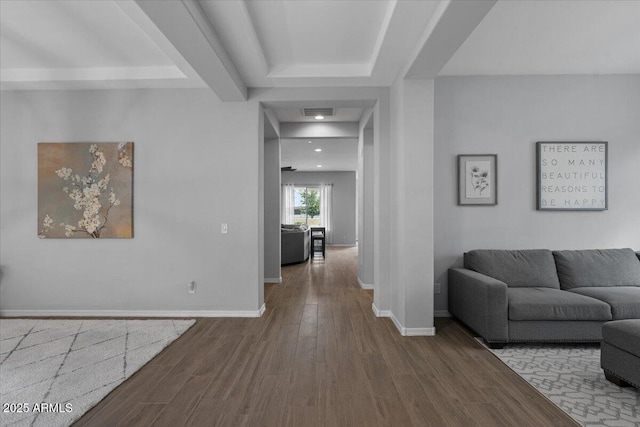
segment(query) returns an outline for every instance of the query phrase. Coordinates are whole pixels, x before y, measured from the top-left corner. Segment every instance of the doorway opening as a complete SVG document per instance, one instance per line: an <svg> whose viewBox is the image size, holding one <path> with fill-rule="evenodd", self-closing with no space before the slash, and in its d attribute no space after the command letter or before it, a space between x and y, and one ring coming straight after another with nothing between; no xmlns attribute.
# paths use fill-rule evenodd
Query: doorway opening
<svg viewBox="0 0 640 427"><path fill-rule="evenodd" d="M280 255L287 249L282 246L295 239L281 237L286 226L325 227L325 243L329 249L336 247L353 247L357 254L357 263L353 280L363 288L373 290L373 181L374 177L373 166L374 108L376 101L351 101L327 101L263 102L265 113L265 127L272 127L277 135L269 141L270 147L265 146L264 172L265 176L264 196L265 204L264 224L265 238L265 283L280 283L282 279L281 263L274 255ZM303 114L310 108L331 109L333 115L320 121ZM327 263L331 257L345 252L328 250ZM277 213L271 212L276 205L279 209ZM303 262L311 262L308 255Z"/></svg>

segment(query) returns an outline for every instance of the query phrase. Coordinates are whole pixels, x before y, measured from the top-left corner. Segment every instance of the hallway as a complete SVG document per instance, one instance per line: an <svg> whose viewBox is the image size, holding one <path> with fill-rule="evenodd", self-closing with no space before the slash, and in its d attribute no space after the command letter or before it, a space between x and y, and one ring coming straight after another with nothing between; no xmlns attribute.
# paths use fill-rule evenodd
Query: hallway
<svg viewBox="0 0 640 427"><path fill-rule="evenodd" d="M380 425L403 426L563 426L576 425L562 411L549 402L474 340L455 322L445 319L437 323L439 333L434 337L401 337L390 319L373 316L371 291L362 291L356 282L357 247L328 247L326 260L319 259L283 268L283 283L267 285L265 291L267 311L261 318L200 318L195 326L85 415L76 425L83 426L111 425L198 426L371 426Z"/></svg>

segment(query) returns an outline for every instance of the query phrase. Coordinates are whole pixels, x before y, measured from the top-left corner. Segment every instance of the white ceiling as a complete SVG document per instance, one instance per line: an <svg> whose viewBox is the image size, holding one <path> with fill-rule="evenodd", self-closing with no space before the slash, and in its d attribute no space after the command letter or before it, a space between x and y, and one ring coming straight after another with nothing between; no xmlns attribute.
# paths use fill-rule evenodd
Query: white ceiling
<svg viewBox="0 0 640 427"><path fill-rule="evenodd" d="M416 59L432 39L443 45L452 38L437 27L468 26L457 34L461 44L446 47L452 52L423 64L440 64L432 75L451 75L640 73L640 1L598 0L515 1L501 0L493 5L493 0L476 1L346 0L291 1L287 0L167 1L117 0L0 0L0 65L2 89L181 87L211 87L222 100L244 100L249 87L389 86L397 75L413 65L412 75L421 76L420 70L416 70ZM481 2L487 10L477 13L479 22L463 22Z"/></svg>
<svg viewBox="0 0 640 427"><path fill-rule="evenodd" d="M371 86L390 85L401 67L410 55L440 1L354 0L297 1L283 0L253 1L223 1L201 0L202 8L248 87L343 86Z"/></svg>
<svg viewBox="0 0 640 427"><path fill-rule="evenodd" d="M440 75L486 75L561 74L619 74L640 73L640 1L591 0L587 1L557 0L553 1L498 1L440 72Z"/></svg>
<svg viewBox="0 0 640 427"><path fill-rule="evenodd" d="M1 0L0 5L0 64L2 89L58 89L126 87L205 87L204 83L162 34L140 10L133 1L71 1L67 0L45 1L13 1Z"/></svg>
<svg viewBox="0 0 640 427"><path fill-rule="evenodd" d="M357 171L358 140L356 138L321 138L317 139L281 139L281 163L282 167L291 166L299 171ZM318 148L322 150L321 152L315 152ZM322 165L322 168L318 168L317 165Z"/></svg>
<svg viewBox="0 0 640 427"><path fill-rule="evenodd" d="M2 1L0 20L3 40L2 51L2 64L11 64L11 68L61 68L170 66L175 64L149 39L140 30L114 2L80 2L60 1L54 2Z"/></svg>

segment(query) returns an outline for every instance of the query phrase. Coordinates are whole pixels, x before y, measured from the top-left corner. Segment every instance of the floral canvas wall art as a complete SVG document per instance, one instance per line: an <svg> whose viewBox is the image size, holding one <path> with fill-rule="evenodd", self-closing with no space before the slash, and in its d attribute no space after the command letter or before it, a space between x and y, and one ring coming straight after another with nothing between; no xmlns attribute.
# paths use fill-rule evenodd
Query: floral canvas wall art
<svg viewBox="0 0 640 427"><path fill-rule="evenodd" d="M133 142L124 143L38 143L38 236L42 238L133 238Z"/></svg>

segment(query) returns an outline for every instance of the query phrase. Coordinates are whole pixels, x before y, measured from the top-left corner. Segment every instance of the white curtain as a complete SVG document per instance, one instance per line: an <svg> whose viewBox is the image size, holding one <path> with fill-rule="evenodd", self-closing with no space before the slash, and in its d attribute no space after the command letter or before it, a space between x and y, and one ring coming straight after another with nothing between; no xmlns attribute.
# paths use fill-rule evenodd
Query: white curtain
<svg viewBox="0 0 640 427"><path fill-rule="evenodd" d="M281 224L294 224L294 216L295 194L295 188L293 184L282 184L281 211Z"/></svg>
<svg viewBox="0 0 640 427"><path fill-rule="evenodd" d="M333 224L332 215L332 190L333 184L320 184L320 204L322 224L325 228L325 239L327 244L332 244L332 222Z"/></svg>

